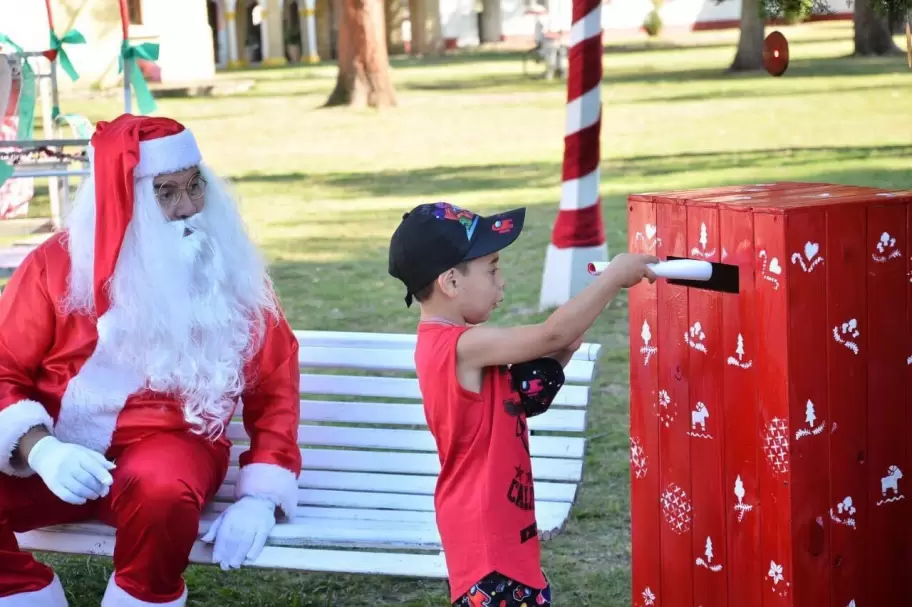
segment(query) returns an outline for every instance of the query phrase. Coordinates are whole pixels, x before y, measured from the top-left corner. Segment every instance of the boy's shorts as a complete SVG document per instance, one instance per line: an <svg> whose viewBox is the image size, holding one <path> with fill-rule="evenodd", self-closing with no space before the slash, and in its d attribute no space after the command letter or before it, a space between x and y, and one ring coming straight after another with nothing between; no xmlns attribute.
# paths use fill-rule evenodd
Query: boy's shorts
<svg viewBox="0 0 912 607"><path fill-rule="evenodd" d="M486 607L490 606L505 607L548 607L552 606L551 599L550 583L543 589L533 589L498 573L493 572L474 585L469 591L453 603L453 607Z"/></svg>

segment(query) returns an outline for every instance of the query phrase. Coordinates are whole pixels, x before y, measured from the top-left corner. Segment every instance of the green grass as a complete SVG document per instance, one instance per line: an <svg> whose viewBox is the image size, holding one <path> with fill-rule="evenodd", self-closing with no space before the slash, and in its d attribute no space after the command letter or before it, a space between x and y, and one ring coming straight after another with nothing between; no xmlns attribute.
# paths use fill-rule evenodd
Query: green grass
<svg viewBox="0 0 912 607"><path fill-rule="evenodd" d="M402 305L403 290L386 274L386 245L401 213L418 202L442 199L486 213L520 205L530 208L523 237L504 255L508 306L497 314L496 324L535 322L546 317L536 310L544 255L559 196L564 121L565 83L524 80L518 55L471 53L449 60L396 60L394 74L400 108L384 113L317 109L335 83L332 65L231 73L226 78L256 78L256 86L249 93L229 98L161 99L161 112L183 120L196 132L208 162L236 183L251 230L272 261L275 279L292 324L301 329L411 331L416 317ZM763 74L729 75L724 72L733 55L736 32L704 34L650 44L634 41L609 47L605 59L602 189L609 250L614 254L626 247L625 198L631 192L778 180L806 180L900 188L912 187L909 167L912 82L903 58L846 60L852 49L850 24L783 28L792 41L792 66L782 79ZM560 605L629 606L630 560L627 459L627 302L623 296L607 310L587 337L605 345L591 409L585 480L566 532L545 546L544 561ZM244 570L228 574L206 566L188 570L191 605L229 607L245 605L445 606L445 583L372 577ZM111 567L106 559L52 556L74 607L96 606ZM120 107L117 98L88 101L63 100L63 111L82 112L94 120L112 116Z"/></svg>

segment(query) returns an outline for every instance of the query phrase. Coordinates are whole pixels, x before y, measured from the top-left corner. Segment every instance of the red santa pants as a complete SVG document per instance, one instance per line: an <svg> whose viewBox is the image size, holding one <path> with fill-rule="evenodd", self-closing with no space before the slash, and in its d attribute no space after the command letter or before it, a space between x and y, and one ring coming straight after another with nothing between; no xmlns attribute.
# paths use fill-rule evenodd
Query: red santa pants
<svg viewBox="0 0 912 607"><path fill-rule="evenodd" d="M50 525L98 519L118 530L113 558L117 586L135 598L152 603L162 603L176 600L182 595L184 587L182 575L189 562L189 553L198 535L200 514L205 503L212 498L224 480L229 462L229 448L223 442L215 443L187 432L158 434L117 450L109 451L108 455L118 466L112 472L114 483L107 497L76 506L63 502L49 491L38 476L21 478L0 474L0 597L43 589L53 580L53 570L34 560L31 554L20 551L14 534Z"/></svg>

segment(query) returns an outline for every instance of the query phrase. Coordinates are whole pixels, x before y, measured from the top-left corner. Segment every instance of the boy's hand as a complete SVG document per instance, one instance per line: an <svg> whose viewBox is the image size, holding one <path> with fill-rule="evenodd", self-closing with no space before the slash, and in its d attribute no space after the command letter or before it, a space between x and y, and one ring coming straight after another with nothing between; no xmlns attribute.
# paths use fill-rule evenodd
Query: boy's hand
<svg viewBox="0 0 912 607"><path fill-rule="evenodd" d="M607 276L606 280L615 281L625 288L630 288L641 282L645 278L652 284L656 279L655 274L649 269L647 264L659 263L660 259L652 255L628 253L620 253L612 259L607 269L601 276Z"/></svg>

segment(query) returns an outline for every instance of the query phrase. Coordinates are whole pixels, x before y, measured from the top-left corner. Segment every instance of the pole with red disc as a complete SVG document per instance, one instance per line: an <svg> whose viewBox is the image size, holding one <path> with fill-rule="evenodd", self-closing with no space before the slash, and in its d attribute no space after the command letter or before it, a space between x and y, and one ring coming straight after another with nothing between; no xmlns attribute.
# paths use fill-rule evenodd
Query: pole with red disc
<svg viewBox="0 0 912 607"><path fill-rule="evenodd" d="M567 106L560 206L547 250L539 305L544 310L565 303L593 280L587 269L590 263L607 261L607 249L601 210L599 165L600 151L602 58L602 0L573 0L569 56Z"/></svg>

